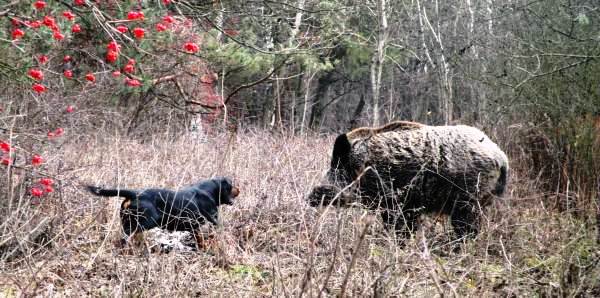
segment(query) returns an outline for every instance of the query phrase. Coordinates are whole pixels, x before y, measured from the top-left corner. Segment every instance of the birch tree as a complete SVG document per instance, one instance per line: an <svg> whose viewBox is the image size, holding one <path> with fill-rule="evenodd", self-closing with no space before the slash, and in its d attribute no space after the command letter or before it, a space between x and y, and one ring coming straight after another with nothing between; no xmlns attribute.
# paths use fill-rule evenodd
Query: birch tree
<svg viewBox="0 0 600 298"><path fill-rule="evenodd" d="M382 82L382 78L383 64L385 57L386 46L389 33L387 15L389 8L386 0L377 0L377 17L378 23L377 38L372 59L370 75L373 100L373 126L377 126L380 125L380 94Z"/></svg>

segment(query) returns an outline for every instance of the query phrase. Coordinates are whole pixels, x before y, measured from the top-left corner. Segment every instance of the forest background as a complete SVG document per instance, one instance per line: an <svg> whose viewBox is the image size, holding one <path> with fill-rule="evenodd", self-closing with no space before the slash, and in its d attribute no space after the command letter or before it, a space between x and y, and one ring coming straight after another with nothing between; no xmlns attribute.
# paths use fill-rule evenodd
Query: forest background
<svg viewBox="0 0 600 298"><path fill-rule="evenodd" d="M0 3L0 189L0 296L62 292L95 295L183 295L237 293L245 295L429 295L532 294L600 296L600 225L600 8L595 0L487 0L201 1L171 0L149 1L84 0L8 1ZM460 252L447 252L451 233L441 216L425 219L425 229L403 248L395 244L374 215L360 209L318 211L307 206L304 198L326 169L334 135L361 126L378 126L394 120L410 120L432 125L468 124L482 129L508 153L512 170L508 196L492 205L483 233ZM111 245L110 240L118 237L118 201L94 199L81 190L84 183L137 188L160 186L176 188L213 175L231 175L242 188L242 198L234 207L222 209L224 225L216 230L218 242L209 252L125 255Z"/></svg>

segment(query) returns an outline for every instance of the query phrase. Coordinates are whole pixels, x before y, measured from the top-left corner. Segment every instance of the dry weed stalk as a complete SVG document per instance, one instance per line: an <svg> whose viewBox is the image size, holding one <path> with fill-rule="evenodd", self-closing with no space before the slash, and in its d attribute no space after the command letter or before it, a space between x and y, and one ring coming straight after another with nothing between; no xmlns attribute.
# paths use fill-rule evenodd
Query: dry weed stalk
<svg viewBox="0 0 600 298"><path fill-rule="evenodd" d="M9 182L0 186L13 200L10 208L2 201L2 214L8 220L0 223L0 243L8 243L24 229L35 230L24 225L34 218L46 218L53 223L48 239L42 246L19 240L23 254L10 256L12 250L2 251L0 259L0 287L3 295L62 295L213 296L233 295L240 296L366 296L419 296L442 295L459 296L550 295L561 294L590 296L600 291L598 261L600 257L595 231L586 228L579 218L567 212L557 213L545 200L522 167L513 173L507 197L491 206L479 237L461 244L461 252L450 251L443 220L424 219L426 228L400 247L374 214L357 208L344 209L326 208L319 210L310 207L304 199L326 169L332 138L279 136L259 131L248 131L235 134L216 134L203 141L186 138L170 139L159 136L140 142L105 133L86 137L76 142L65 143L49 165L49 169L59 169L56 179L62 181L55 194L38 206L31 206L18 180L4 172L0 179ZM86 194L79 186L79 182L138 188L157 186L174 188L218 174L233 177L243 191L233 208L222 209L222 228L206 230L218 239L211 248L201 251L142 252L126 254L110 243L119 236L118 200L96 198ZM157 239L149 236L146 240L149 246L156 245Z"/></svg>

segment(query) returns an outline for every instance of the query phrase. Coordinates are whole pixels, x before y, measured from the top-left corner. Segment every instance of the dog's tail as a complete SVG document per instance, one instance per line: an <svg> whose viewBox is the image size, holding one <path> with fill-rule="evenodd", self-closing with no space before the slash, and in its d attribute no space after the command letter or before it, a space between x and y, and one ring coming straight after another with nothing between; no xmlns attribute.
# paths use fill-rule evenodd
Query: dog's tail
<svg viewBox="0 0 600 298"><path fill-rule="evenodd" d="M133 190L121 189L104 189L99 187L88 185L87 187L88 191L89 191L94 194L99 196L110 197L116 197L114 196L123 197L132 200L133 200L137 197L138 193L137 192Z"/></svg>

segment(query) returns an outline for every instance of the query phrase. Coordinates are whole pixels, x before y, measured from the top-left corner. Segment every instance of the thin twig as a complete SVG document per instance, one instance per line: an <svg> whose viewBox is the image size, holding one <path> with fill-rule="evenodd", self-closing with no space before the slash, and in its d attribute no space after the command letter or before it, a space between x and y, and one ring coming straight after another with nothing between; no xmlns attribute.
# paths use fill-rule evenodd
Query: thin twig
<svg viewBox="0 0 600 298"><path fill-rule="evenodd" d="M331 263L328 269L325 279L319 292L317 298L323 297L322 296L322 295L326 288L331 276L332 276L333 270L336 263L337 255L339 251L340 247L341 231L341 218L339 218L336 230L336 236L334 252L332 257L331 258Z"/></svg>
<svg viewBox="0 0 600 298"><path fill-rule="evenodd" d="M358 253L360 250L361 245L366 235L367 231L371 224L371 221L367 221L360 235L359 240L358 238L354 247L354 250L351 261L342 284L341 289L340 297L345 297L346 288L351 274L352 269L354 266L358 257Z"/></svg>

